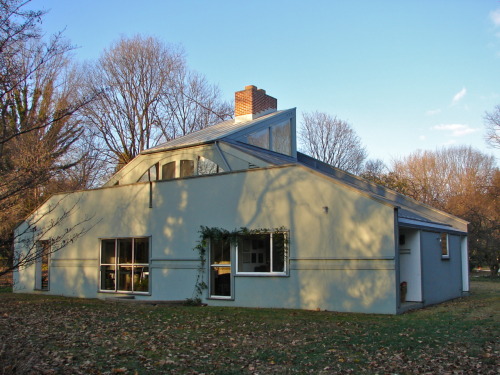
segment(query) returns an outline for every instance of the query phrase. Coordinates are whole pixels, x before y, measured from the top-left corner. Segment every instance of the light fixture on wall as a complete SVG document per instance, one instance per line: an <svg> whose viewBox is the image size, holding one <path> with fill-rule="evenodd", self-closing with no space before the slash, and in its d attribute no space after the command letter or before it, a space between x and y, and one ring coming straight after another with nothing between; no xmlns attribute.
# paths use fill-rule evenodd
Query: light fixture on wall
<svg viewBox="0 0 500 375"><path fill-rule="evenodd" d="M329 207L327 206L323 206L325 207L321 207L323 208L323 211L326 215L328 213L329 209Z"/></svg>

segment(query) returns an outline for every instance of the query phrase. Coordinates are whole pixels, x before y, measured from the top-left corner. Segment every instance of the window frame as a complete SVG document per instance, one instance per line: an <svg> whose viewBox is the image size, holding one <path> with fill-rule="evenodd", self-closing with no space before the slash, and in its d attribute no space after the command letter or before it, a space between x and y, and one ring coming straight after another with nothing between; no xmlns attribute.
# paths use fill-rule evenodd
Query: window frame
<svg viewBox="0 0 500 375"><path fill-rule="evenodd" d="M441 259L445 260L449 260L450 258L449 240L449 236L447 232L442 232L441 231L439 240L440 244L441 255ZM444 245L443 243L444 240Z"/></svg>
<svg viewBox="0 0 500 375"><path fill-rule="evenodd" d="M192 159L181 159L179 162L179 178L181 178L190 177L195 175L195 161Z"/></svg>
<svg viewBox="0 0 500 375"><path fill-rule="evenodd" d="M100 293L124 294L143 295L151 295L151 251L152 253L151 244L151 236L136 236L132 237L105 237L99 238L100 247L99 245L98 292ZM139 267L147 267L148 269L147 273L148 281L148 290L146 291L135 290L134 285L134 281L135 269ZM124 267L124 265L131 268L132 275L131 282L132 283L131 290L125 290L119 289L118 281L119 269L120 266ZM131 255L132 259L131 263L122 263L119 259L118 240L132 240L132 246ZM148 257L148 263L143 263L135 262L136 240L146 240L148 247L147 253ZM102 289L104 279L102 274L103 270L103 266L109 266L114 267L114 289ZM103 263L103 241L114 241L114 263Z"/></svg>
<svg viewBox="0 0 500 375"><path fill-rule="evenodd" d="M50 272L51 254L52 240L39 240L36 242L37 252L37 258L35 262L35 290L40 291L50 291ZM47 268L44 270L44 266Z"/></svg>
<svg viewBox="0 0 500 375"><path fill-rule="evenodd" d="M175 160L164 163L160 165L161 172L160 180L162 181L175 179L176 177L177 164ZM165 174L169 174L166 177ZM172 172L170 173L165 173L167 172ZM170 167L172 167L171 171Z"/></svg>
<svg viewBox="0 0 500 375"><path fill-rule="evenodd" d="M222 239L218 241L228 241L229 247L229 263L216 263L213 258L213 254L214 244L217 240L211 239L208 242L208 258L209 271L208 278L209 283L208 288L208 299L234 300L234 283L233 278L234 274L233 269L233 245L229 239ZM212 278L212 272L214 268L222 268L229 269L229 285L230 291L229 295L220 295L212 293L212 291L215 285L215 281Z"/></svg>
<svg viewBox="0 0 500 375"><path fill-rule="evenodd" d="M235 276L252 276L250 277L258 276L263 277L285 277L289 276L289 231L280 231L278 232L265 232L258 234L252 234L244 236L238 236L238 240L235 245ZM269 235L269 255L270 259L269 262L269 267L270 271L239 271L240 261L239 263L240 255L240 238L250 237L255 236L259 236L261 235ZM274 265L274 255L273 238L275 234L280 234L284 236L283 271L273 271Z"/></svg>

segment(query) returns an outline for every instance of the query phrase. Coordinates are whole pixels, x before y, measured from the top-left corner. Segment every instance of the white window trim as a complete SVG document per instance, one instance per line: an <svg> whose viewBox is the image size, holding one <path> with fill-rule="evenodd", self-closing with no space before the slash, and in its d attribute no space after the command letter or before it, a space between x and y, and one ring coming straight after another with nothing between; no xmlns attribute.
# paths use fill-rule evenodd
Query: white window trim
<svg viewBox="0 0 500 375"><path fill-rule="evenodd" d="M235 263L236 269L235 276L265 277L287 277L289 268L288 266L289 254L289 246L288 242L289 234L288 232L279 232L284 234L285 238L285 247L284 272L277 272L271 271L267 272L240 272L238 268L239 264L239 254L238 243L235 244ZM272 271L273 260L273 250L272 246L273 242L273 232L269 232L270 236L270 267Z"/></svg>
<svg viewBox="0 0 500 375"><path fill-rule="evenodd" d="M441 234L440 232L440 236L439 240L440 244L441 258L446 260L450 259L450 255L449 238L449 234L447 233L442 232ZM446 241L446 254L443 254L442 251L442 236L445 235Z"/></svg>
<svg viewBox="0 0 500 375"><path fill-rule="evenodd" d="M208 299L221 300L234 300L234 282L233 278L234 272L234 265L232 260L227 264L212 263L212 241L210 238L209 243L208 254L209 260L208 289ZM229 268L230 270L230 295L226 296L213 294L211 293L212 287L211 275L212 267L216 267ZM233 252L233 246L230 242L230 259L233 259L231 255Z"/></svg>

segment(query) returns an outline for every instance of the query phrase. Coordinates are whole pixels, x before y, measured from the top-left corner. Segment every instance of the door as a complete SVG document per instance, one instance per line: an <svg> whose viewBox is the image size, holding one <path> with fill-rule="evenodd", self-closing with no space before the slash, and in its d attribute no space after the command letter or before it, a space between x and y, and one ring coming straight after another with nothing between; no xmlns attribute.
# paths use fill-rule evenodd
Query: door
<svg viewBox="0 0 500 375"><path fill-rule="evenodd" d="M232 294L231 279L231 253L230 242L227 238L226 240L210 240L210 298L231 298Z"/></svg>

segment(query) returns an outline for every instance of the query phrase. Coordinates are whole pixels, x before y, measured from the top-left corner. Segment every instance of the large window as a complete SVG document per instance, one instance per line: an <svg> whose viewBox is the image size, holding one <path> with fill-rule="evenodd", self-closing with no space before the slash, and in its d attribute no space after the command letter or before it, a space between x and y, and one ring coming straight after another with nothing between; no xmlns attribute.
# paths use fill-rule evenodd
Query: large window
<svg viewBox="0 0 500 375"><path fill-rule="evenodd" d="M237 256L237 273L241 274L248 273L255 274L259 273L270 274L286 274L287 242L287 237L285 232L275 232L273 233L249 235L240 237L238 241Z"/></svg>
<svg viewBox="0 0 500 375"><path fill-rule="evenodd" d="M291 129L290 120L285 122L271 127L272 143L272 150L283 154L290 155L292 154L291 146L292 148L291 141Z"/></svg>
<svg viewBox="0 0 500 375"><path fill-rule="evenodd" d="M267 149L280 153L288 155L292 155L292 148L291 123L288 119L287 121L257 131L246 136L245 142L255 146Z"/></svg>
<svg viewBox="0 0 500 375"><path fill-rule="evenodd" d="M247 136L247 143L257 146L262 148L269 149L269 128L266 128L253 133L252 133Z"/></svg>
<svg viewBox="0 0 500 375"><path fill-rule="evenodd" d="M100 277L100 290L114 292L133 292L143 293L149 291L149 238L121 238L119 239L102 239L101 244Z"/></svg>

